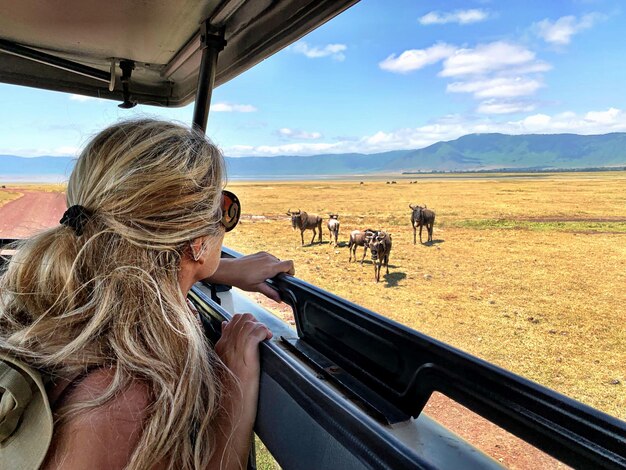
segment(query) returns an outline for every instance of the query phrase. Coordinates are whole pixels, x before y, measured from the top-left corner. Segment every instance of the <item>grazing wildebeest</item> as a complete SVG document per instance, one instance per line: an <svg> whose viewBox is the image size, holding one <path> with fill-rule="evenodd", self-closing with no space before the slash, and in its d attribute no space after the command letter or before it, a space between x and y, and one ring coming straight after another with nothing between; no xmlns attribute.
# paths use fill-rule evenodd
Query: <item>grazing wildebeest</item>
<svg viewBox="0 0 626 470"><path fill-rule="evenodd" d="M411 218L411 222L414 232L414 244L416 244L416 236L417 226L420 230L420 243L422 243L422 227L426 226L428 234L428 238L427 242L432 242L432 236L435 217L435 213L431 210L427 209L426 205L422 206L409 204L409 206L412 210Z"/></svg>
<svg viewBox="0 0 626 470"><path fill-rule="evenodd" d="M330 232L330 237L331 245L333 242L333 236L334 238L334 245L337 246L338 244L338 238L340 223L338 220L339 214L329 214L329 219L327 225Z"/></svg>
<svg viewBox="0 0 626 470"><path fill-rule="evenodd" d="M312 245L316 235L316 228L317 230L319 243L322 243L322 218L313 214L308 214L300 210L293 212L290 209L287 213L291 218L292 229L295 231L296 227L300 230L302 247L304 244L303 232L308 229L313 231L313 236L311 240Z"/></svg>
<svg viewBox="0 0 626 470"><path fill-rule="evenodd" d="M356 250L358 246L363 246L364 248L363 256L361 262L362 265L365 257L368 247L367 241L373 236L375 232L371 229L367 229L363 231L355 230L350 233L348 248L350 253L349 262L351 262L353 255L356 262Z"/></svg>
<svg viewBox="0 0 626 470"><path fill-rule="evenodd" d="M378 231L369 239L368 244L371 252L372 260L375 270L375 276L376 282L379 282L380 276L380 271L383 264L386 268L386 274L389 274L388 261L389 263L389 257L392 245L392 240L391 235L383 231Z"/></svg>

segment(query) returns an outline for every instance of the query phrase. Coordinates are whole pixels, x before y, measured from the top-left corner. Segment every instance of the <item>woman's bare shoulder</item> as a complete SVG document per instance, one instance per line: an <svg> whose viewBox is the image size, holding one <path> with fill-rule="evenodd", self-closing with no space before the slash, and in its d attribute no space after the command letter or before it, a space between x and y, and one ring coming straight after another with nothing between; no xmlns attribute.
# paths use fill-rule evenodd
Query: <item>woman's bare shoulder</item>
<svg viewBox="0 0 626 470"><path fill-rule="evenodd" d="M148 415L151 402L150 389L145 382L134 380L111 400L101 406L82 412L54 429L53 440L43 469L104 468L110 469L125 468L141 436L144 422ZM115 369L102 368L89 373L68 395L64 401L65 406L90 400L103 394L113 381Z"/></svg>

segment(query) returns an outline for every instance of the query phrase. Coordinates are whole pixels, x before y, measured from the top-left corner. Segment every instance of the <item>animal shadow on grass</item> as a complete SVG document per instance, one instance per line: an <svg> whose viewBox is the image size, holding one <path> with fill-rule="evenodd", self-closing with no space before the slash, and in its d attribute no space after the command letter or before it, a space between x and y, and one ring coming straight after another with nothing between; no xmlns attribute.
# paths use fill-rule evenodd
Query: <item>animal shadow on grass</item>
<svg viewBox="0 0 626 470"><path fill-rule="evenodd" d="M387 283L385 286L386 288L391 287L397 287L400 281L404 280L407 276L404 272L392 272L392 273L384 275L384 278Z"/></svg>
<svg viewBox="0 0 626 470"><path fill-rule="evenodd" d="M336 246L340 248L346 247L348 246L348 242L344 241L340 241Z"/></svg>
<svg viewBox="0 0 626 470"><path fill-rule="evenodd" d="M303 248L316 246L320 246L327 245L331 242L327 241L318 242L317 240L312 243L301 245Z"/></svg>
<svg viewBox="0 0 626 470"><path fill-rule="evenodd" d="M428 241L423 243L424 246L432 246L436 244L444 243L446 241L442 239L436 239L429 242Z"/></svg>
<svg viewBox="0 0 626 470"><path fill-rule="evenodd" d="M363 266L368 265L372 266L373 265L373 261L370 259L365 259L363 263ZM391 270L392 269L398 268L398 266L393 264L389 264L388 266ZM358 262L360 262L359 260Z"/></svg>

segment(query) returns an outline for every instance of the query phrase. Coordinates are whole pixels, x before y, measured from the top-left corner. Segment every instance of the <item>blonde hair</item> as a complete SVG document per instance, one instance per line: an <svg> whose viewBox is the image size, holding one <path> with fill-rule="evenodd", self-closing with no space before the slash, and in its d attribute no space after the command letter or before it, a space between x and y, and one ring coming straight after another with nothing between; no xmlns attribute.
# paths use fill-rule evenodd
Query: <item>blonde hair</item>
<svg viewBox="0 0 626 470"><path fill-rule="evenodd" d="M140 441L127 467L133 469L150 468L155 461L167 460L170 468L185 469L206 467L213 452L215 433L212 425L220 404L220 380L226 372L204 336L200 325L188 308L179 286L178 275L181 259L191 240L201 236L217 237L220 230L220 204L225 175L223 159L219 151L200 133L176 124L146 119L119 123L102 131L83 149L68 183L67 206L81 205L93 212L80 237L68 226L59 225L22 242L0 279L0 350L17 357L50 375L69 377L91 368L113 367L114 378L101 397L58 410L62 420L101 405L128 387L133 380L141 380L149 386L151 402Z"/></svg>

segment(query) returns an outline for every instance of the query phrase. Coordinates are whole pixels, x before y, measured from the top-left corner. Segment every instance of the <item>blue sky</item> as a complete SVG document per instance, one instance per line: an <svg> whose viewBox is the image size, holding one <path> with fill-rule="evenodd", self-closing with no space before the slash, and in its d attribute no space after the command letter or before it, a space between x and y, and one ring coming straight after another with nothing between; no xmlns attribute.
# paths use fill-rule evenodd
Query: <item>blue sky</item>
<svg viewBox="0 0 626 470"><path fill-rule="evenodd" d="M536 133L574 132L586 135L626 130L626 18L619 0L530 0L470 1L364 0L296 43L214 91L208 134L230 156L258 155L263 156L355 152L371 153L388 150L418 148L473 132ZM89 137L108 124L128 116L149 115L190 122L193 107L167 109L139 106L130 111L118 109L115 102L0 84L0 154L29 155L75 155Z"/></svg>

